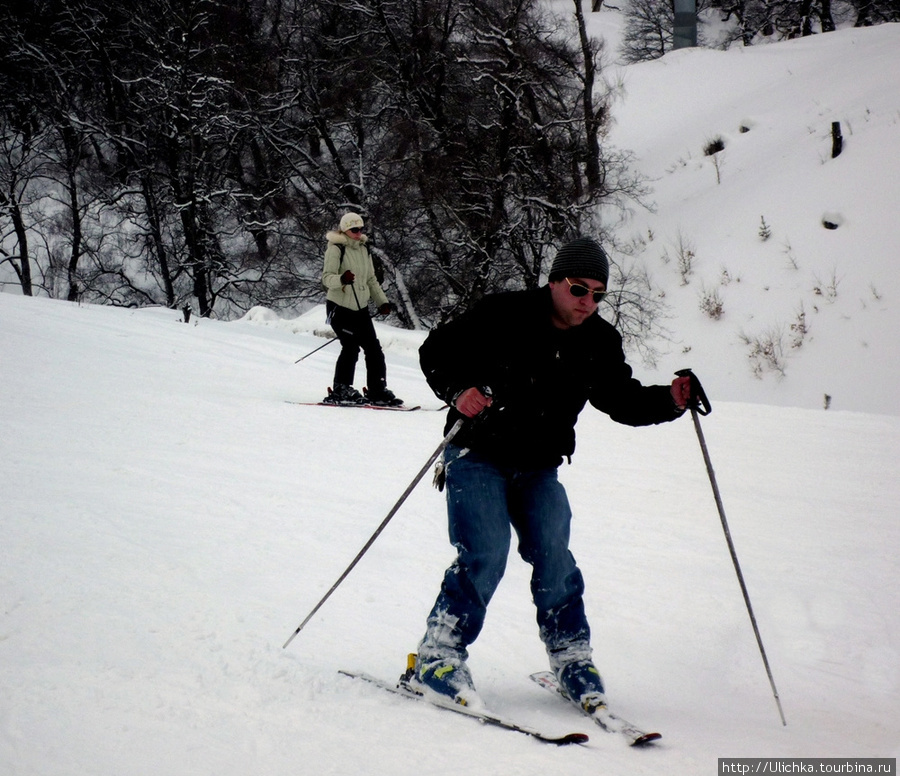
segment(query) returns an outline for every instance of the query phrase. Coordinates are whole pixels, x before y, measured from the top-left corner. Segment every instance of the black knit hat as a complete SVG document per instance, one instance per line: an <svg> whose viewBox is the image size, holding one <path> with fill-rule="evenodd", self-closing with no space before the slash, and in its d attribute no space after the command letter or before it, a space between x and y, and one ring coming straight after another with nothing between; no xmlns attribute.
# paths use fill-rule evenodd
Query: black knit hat
<svg viewBox="0 0 900 776"><path fill-rule="evenodd" d="M607 285L609 273L609 265L607 256L600 244L590 237L581 237L567 243L560 247L553 261L549 276L551 282L559 281L566 277L595 279Z"/></svg>

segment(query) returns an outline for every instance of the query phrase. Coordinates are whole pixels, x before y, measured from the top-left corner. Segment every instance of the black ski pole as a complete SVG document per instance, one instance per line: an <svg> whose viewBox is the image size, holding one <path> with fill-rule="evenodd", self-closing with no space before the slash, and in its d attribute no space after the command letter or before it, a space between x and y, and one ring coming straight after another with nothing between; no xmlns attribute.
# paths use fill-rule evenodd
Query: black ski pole
<svg viewBox="0 0 900 776"><path fill-rule="evenodd" d="M464 423L464 419L460 418L451 428L425 464L415 477L353 560L323 597L313 608L283 645L285 649L300 632L350 573L375 541L427 471L458 432Z"/></svg>
<svg viewBox="0 0 900 776"><path fill-rule="evenodd" d="M786 721L779 696L760 633L726 518L723 504L706 443L699 420L700 415L708 415L711 411L711 406L699 381L690 369L683 369L675 373L679 376L688 376L691 380L691 392L692 400L690 407L693 422L702 452L722 526L758 646L779 713L783 725L786 726Z"/></svg>
<svg viewBox="0 0 900 776"><path fill-rule="evenodd" d="M317 347L296 361L295 360L295 364L300 362L317 352L323 348L326 347L337 340L336 336L328 339L325 343Z"/></svg>

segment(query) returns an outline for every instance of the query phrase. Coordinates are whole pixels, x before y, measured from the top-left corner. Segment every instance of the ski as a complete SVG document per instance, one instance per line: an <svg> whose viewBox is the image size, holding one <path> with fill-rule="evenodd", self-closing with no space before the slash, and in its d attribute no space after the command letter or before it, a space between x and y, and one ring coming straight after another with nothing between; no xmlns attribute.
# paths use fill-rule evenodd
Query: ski
<svg viewBox="0 0 900 776"><path fill-rule="evenodd" d="M602 706L590 713L582 709L581 711L603 729L608 732L623 735L631 746L644 746L662 738L661 733L644 731L610 711L606 706ZM562 689L553 673L549 671L543 671L532 674L530 678L542 687L571 703L571 701Z"/></svg>
<svg viewBox="0 0 900 776"><path fill-rule="evenodd" d="M346 676L362 680L388 692L413 700L423 701L436 708L450 711L476 720L482 723L529 736L540 742L558 745L581 744L588 742L589 738L585 733L570 733L559 736L549 735L537 730L517 723L488 712L475 709L449 701L444 703L425 695L411 686L402 679L396 682L388 682L363 672L341 670L340 673Z"/></svg>
<svg viewBox="0 0 900 776"><path fill-rule="evenodd" d="M344 404L329 402L308 402L288 401L286 403L304 406L323 406L328 407L359 408L389 411L410 412L423 409L418 405L413 406L401 405L380 405L367 403L359 404Z"/></svg>

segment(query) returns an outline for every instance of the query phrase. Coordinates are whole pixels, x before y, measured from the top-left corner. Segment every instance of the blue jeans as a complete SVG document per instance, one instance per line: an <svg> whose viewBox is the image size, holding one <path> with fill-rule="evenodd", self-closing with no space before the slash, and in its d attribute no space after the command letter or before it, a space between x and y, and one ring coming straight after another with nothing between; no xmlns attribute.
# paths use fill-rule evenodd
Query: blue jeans
<svg viewBox="0 0 900 776"><path fill-rule="evenodd" d="M532 566L531 593L536 608L539 633L550 654L580 650L590 656L590 632L583 606L584 580L569 549L571 511L565 491L558 479L556 468L522 471L499 466L479 454L451 445L444 452L450 539L458 551L458 557L446 572L438 598L428 618L426 635L418 651L422 660L452 657L467 658L467 647L479 636L489 603L505 571L511 540L511 528L516 531L519 555Z"/></svg>

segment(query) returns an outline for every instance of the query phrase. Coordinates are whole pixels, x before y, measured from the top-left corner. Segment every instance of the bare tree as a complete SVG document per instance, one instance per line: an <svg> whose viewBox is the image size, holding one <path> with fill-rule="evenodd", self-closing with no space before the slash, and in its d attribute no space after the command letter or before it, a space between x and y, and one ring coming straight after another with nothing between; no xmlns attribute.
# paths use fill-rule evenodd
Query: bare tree
<svg viewBox="0 0 900 776"><path fill-rule="evenodd" d="M31 195L40 176L40 158L35 149L40 145L39 139L33 137L29 128L12 126L5 116L0 119L0 268L6 265L12 268L18 285L24 295L33 296L32 259L29 248L29 225L26 213Z"/></svg>
<svg viewBox="0 0 900 776"><path fill-rule="evenodd" d="M624 61L631 63L657 59L673 48L674 11L671 0L631 0L625 15L625 25L622 43L622 53Z"/></svg>
<svg viewBox="0 0 900 776"><path fill-rule="evenodd" d="M0 102L7 160L1 162L4 267L15 267L16 281L31 289L28 270L38 267L44 293L118 304L196 305L199 315L229 315L255 304L290 307L318 297L324 234L346 208L364 212L404 323L424 326L465 309L490 290L538 285L548 256L560 242L594 225L598 206L637 190L623 156L604 150L602 140L607 115L598 43L588 38L581 10L560 14L537 0L154 0L131 5L100 0L56 4L41 0L0 9L0 43L7 63Z"/></svg>

